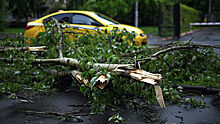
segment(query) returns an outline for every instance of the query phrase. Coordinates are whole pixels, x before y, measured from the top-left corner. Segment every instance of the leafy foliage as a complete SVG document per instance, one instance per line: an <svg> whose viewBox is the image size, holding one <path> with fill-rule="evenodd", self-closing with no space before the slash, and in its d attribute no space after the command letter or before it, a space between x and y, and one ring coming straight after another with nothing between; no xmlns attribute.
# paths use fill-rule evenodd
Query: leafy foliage
<svg viewBox="0 0 220 124"><path fill-rule="evenodd" d="M115 116L110 117L108 121L116 123L123 123L124 121L124 119L118 115L120 114L118 113L114 115Z"/></svg>
<svg viewBox="0 0 220 124"><path fill-rule="evenodd" d="M161 14L161 20L160 20L162 24L161 28L162 34L160 35L165 36L172 36L174 31L174 28L172 28L174 25L174 19L173 19L175 15L174 14L174 6L175 2L173 0L171 1L165 1L161 0L160 2ZM193 22L199 22L201 19L201 12L191 7L184 4L180 3L180 18L181 32L184 32L189 31L189 24Z"/></svg>
<svg viewBox="0 0 220 124"><path fill-rule="evenodd" d="M45 1L41 0L34 1L26 0L8 0L9 4L9 8L11 9L13 16L17 18L18 19L20 19L16 21L20 21L23 17L24 18L28 19L27 18L32 16L32 14L33 14L35 18L39 18L40 14L41 13L46 11L41 7L45 4Z"/></svg>
<svg viewBox="0 0 220 124"><path fill-rule="evenodd" d="M19 50L14 50L10 51L6 51L5 53L0 53L1 54L1 58L6 58L13 59L17 58L17 60L13 63L9 63L2 61L1 60L0 79L0 93L11 93L16 92L20 90L26 89L30 89L30 88L34 90L41 91L45 90L50 89L50 86L54 80L54 78L50 76L46 76L49 78L45 78L46 74L39 70L36 66L31 63L31 60L34 59L36 54L32 54L29 52L23 52ZM23 36L20 36L23 34L19 34L15 39L4 39L6 40L0 42L0 46L2 47L6 46L13 47L27 47L26 40ZM24 57L28 61L23 61Z"/></svg>
<svg viewBox="0 0 220 124"><path fill-rule="evenodd" d="M148 46L135 46L133 39L135 35L134 33L130 33L125 30L121 31L116 28L111 32L105 31L98 31L93 33L89 32L85 34L76 34L69 28L62 25L64 31L70 31L73 33L63 33L63 53L65 57L78 59L82 65L82 77L89 80L92 84L89 88L83 84L79 86L80 92L85 96L87 96L91 104L91 114L103 113L108 108L113 108L116 106L124 104L127 101L132 101L136 103L141 102L148 104L154 103L156 100L153 86L138 82L132 79L116 75L107 71L100 67L94 68L91 65L95 63L106 63L110 64L121 63L134 63L138 59L142 59L147 57L159 50L155 49L149 49ZM163 75L163 81L161 84L166 99L167 99L175 103L181 103L183 99L182 90L180 87L176 89L170 87L171 84L182 84L199 85L219 87L220 77L219 67L220 69L219 59L214 52L212 48L207 48L203 49L190 49L171 51L159 56L159 59L150 61L141 65L141 69L154 73L159 73ZM39 70L36 65L32 64L31 61L36 58L59 58L59 39L62 35L58 33L58 29L54 26L54 22L45 23L45 32L41 32L38 38L31 39L31 46L42 45L47 46L47 51L42 53L37 53L23 52L14 50L1 53L1 58L19 58L16 62L9 64L1 60L0 79L0 92L2 93L6 92L13 93L24 88L34 88L40 90L44 90L50 88L55 82L55 77L47 75ZM19 36L15 39L6 39L1 42L1 46L7 46L20 47L27 46L25 38ZM94 80L101 74L106 75L110 80L109 86L104 90L95 88L95 84ZM46 68L61 70L73 70L74 68L59 66L45 65ZM173 42L170 46L181 46L190 43L188 42ZM113 121L123 121L118 114L110 119ZM203 105L187 99L185 103L192 103L192 105ZM26 57L27 61L18 60ZM165 50L167 47L163 47Z"/></svg>

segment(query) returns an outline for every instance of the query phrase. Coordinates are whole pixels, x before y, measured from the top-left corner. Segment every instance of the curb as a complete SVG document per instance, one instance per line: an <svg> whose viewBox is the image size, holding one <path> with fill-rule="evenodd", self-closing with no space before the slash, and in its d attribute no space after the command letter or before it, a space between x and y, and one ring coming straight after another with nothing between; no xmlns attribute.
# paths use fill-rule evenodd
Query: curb
<svg viewBox="0 0 220 124"><path fill-rule="evenodd" d="M190 31L182 33L179 35L182 37L186 35L188 35L196 32L204 29L205 28L200 28L198 29L197 29ZM174 39L174 36L169 36L171 37L163 38L162 37L162 41L165 41Z"/></svg>

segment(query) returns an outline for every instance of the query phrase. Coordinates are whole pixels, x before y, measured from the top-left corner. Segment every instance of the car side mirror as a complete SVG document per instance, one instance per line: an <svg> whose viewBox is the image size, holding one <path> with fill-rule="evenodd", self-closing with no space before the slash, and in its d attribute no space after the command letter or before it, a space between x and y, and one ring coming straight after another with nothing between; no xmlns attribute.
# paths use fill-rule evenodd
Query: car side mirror
<svg viewBox="0 0 220 124"><path fill-rule="evenodd" d="M95 21L96 22L91 22L91 25L96 26L104 26L100 23Z"/></svg>

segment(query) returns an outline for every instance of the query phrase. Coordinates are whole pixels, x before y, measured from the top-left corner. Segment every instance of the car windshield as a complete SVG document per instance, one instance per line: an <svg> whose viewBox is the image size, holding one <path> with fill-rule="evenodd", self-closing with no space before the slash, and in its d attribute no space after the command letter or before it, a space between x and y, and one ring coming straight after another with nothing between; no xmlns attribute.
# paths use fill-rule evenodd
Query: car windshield
<svg viewBox="0 0 220 124"><path fill-rule="evenodd" d="M105 23L107 25L111 25L120 24L120 23L112 19L111 18L99 13L93 13L94 16L100 20L101 20L101 22Z"/></svg>

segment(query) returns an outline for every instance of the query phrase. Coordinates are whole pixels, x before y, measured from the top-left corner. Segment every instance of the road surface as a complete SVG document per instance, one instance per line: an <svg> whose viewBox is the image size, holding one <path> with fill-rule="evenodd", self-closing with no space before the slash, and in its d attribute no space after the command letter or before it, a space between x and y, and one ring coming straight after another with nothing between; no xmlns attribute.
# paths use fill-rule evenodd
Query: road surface
<svg viewBox="0 0 220 124"><path fill-rule="evenodd" d="M186 35L180 38L180 41L191 41L196 44L209 45L220 46L220 26L219 28L215 27L217 28L203 28L191 34ZM148 44L150 44L152 46L156 46L169 43L175 40L169 40L163 41L161 37L155 36L149 36L148 40ZM214 49L215 51L218 55L220 58L220 49Z"/></svg>

